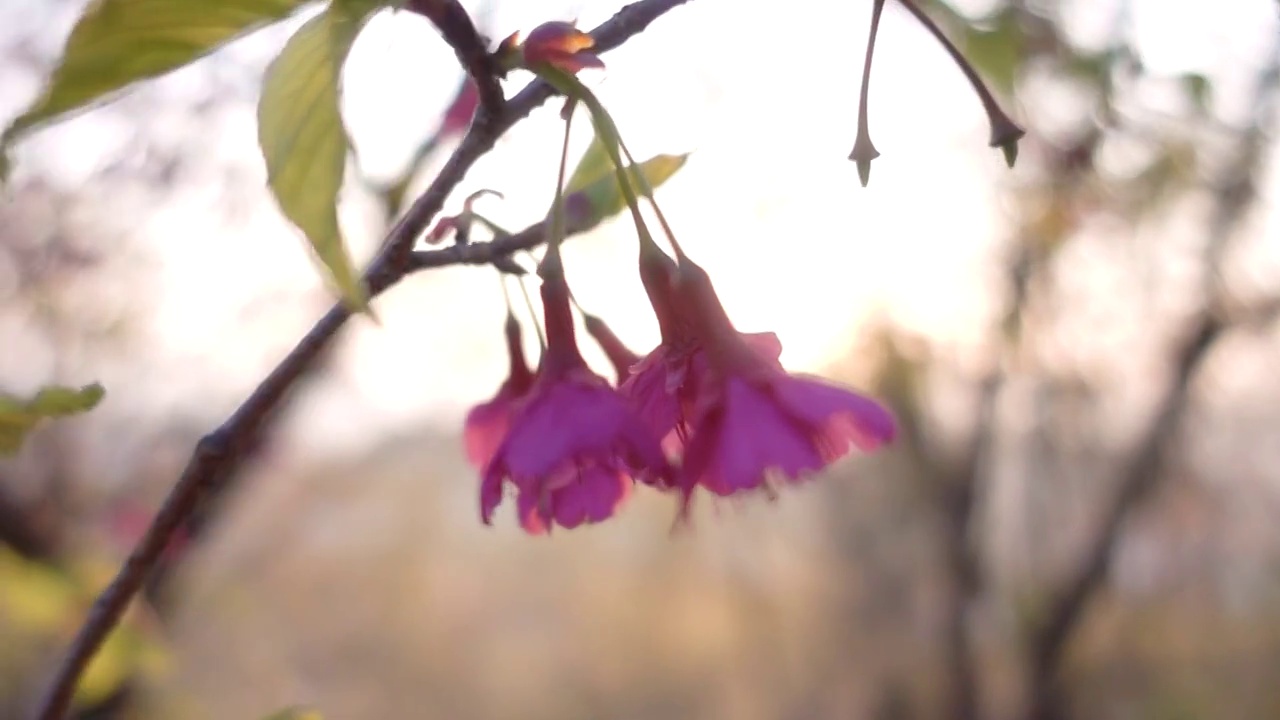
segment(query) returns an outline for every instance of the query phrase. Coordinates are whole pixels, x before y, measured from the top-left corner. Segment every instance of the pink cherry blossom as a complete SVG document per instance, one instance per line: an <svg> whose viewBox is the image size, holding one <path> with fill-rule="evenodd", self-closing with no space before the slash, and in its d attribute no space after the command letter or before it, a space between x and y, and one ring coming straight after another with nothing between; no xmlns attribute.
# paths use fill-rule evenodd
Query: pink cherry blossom
<svg viewBox="0 0 1280 720"><path fill-rule="evenodd" d="M508 376L492 399L473 408L468 414L464 423L464 439L468 460L478 469L483 469L492 458L507 432L512 414L517 404L528 392L533 385L534 377L526 362L521 342L520 327L514 316L509 313L505 326L506 344L510 362Z"/></svg>
<svg viewBox="0 0 1280 720"><path fill-rule="evenodd" d="M618 382L622 382L628 377L631 367L640 361L639 357L622 342L603 320L593 315L583 313L584 325L588 332L600 346L613 366Z"/></svg>
<svg viewBox="0 0 1280 720"><path fill-rule="evenodd" d="M662 440L669 455L678 455L690 430L690 423L710 366L701 343L693 332L688 310L674 297L672 283L677 266L665 254L650 252L647 256L642 253L640 267L641 277L662 330L662 342L633 367L619 389L633 404L638 414ZM774 333L755 333L740 336L766 361L777 366L782 347Z"/></svg>
<svg viewBox="0 0 1280 720"><path fill-rule="evenodd" d="M531 534L542 534L548 532L553 524L570 529L585 523L596 523L608 519L630 494L633 481L627 474L611 464L602 464L585 460L579 463L563 465L539 487L521 487L517 497L517 510L522 527Z"/></svg>
<svg viewBox="0 0 1280 720"><path fill-rule="evenodd" d="M869 452L893 440L896 425L890 412L874 400L821 379L789 374L764 358L734 330L704 270L683 258L677 274L676 289L704 346L709 365L685 450L679 485L687 502L698 485L722 496L765 486L771 476L793 481L805 479L856 448Z"/></svg>
<svg viewBox="0 0 1280 720"><path fill-rule="evenodd" d="M569 298L557 255L552 264L544 261L542 293L548 345L530 392L512 415L509 429L484 471L481 486L481 517L487 525L502 499L504 482L509 482L517 488L517 508L523 528L532 533L547 532L554 524L567 528L608 519L626 497L631 483L629 468L645 468L647 476L670 477L670 470L656 438L606 380L588 369L577 348Z"/></svg>

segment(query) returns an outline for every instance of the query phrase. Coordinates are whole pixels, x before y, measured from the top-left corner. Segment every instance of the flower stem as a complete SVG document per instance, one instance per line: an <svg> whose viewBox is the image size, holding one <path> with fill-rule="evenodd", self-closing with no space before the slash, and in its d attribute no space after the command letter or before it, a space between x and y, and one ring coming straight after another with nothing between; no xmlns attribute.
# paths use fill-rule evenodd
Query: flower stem
<svg viewBox="0 0 1280 720"><path fill-rule="evenodd" d="M871 161L880 155L871 140L869 133L868 106L871 69L877 35L885 0L875 0L866 49L859 99L858 124L855 144L849 156L856 164L862 186L866 187L869 181L869 177Z"/></svg>
<svg viewBox="0 0 1280 720"><path fill-rule="evenodd" d="M531 298L524 280L524 278L516 278L527 309L530 315L539 343L540 349L545 353L547 349L547 342L543 330L539 321L539 314L534 307Z"/></svg>
<svg viewBox="0 0 1280 720"><path fill-rule="evenodd" d="M568 97L579 101L586 105L591 116L593 125L615 169L616 177L639 234L642 250L649 246L660 252L640 212L639 201L629 177L639 172L628 172L619 152L621 140L617 126L596 95L575 76L549 67L540 73L545 80Z"/></svg>
<svg viewBox="0 0 1280 720"><path fill-rule="evenodd" d="M497 238L509 237L511 233L496 223L484 216L477 213L472 213L472 219L484 226Z"/></svg>
<svg viewBox="0 0 1280 720"><path fill-rule="evenodd" d="M638 169L631 174L656 215L662 228L678 259L687 259L684 252L664 214L656 201L655 194L643 171L619 134L618 143L629 164Z"/></svg>
<svg viewBox="0 0 1280 720"><path fill-rule="evenodd" d="M987 115L991 130L990 146L1002 148L1008 166L1013 167L1017 154L1017 141L1025 135L1025 131L1011 120L999 104L976 70L955 45L946 36L935 22L911 0L898 0L902 5L927 29L944 48L969 81L980 100Z"/></svg>
<svg viewBox="0 0 1280 720"><path fill-rule="evenodd" d="M498 277L504 301L507 311L509 317L514 315L513 307L508 287L507 288L506 277L504 273L499 272Z"/></svg>
<svg viewBox="0 0 1280 720"><path fill-rule="evenodd" d="M565 128L560 161L558 170L555 193L551 211L551 223L547 241L548 251L557 253L566 233L564 201L563 189L567 172L569 146L573 113L569 112L565 116Z"/></svg>

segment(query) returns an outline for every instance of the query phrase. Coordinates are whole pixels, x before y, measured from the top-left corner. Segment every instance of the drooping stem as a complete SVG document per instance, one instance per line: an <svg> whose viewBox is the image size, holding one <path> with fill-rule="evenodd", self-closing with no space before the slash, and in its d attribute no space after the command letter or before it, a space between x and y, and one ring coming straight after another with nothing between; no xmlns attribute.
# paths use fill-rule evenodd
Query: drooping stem
<svg viewBox="0 0 1280 720"><path fill-rule="evenodd" d="M547 346L547 342L543 330L539 321L539 314L533 304L523 277L517 280L525 305L530 316L539 342L540 349L545 353Z"/></svg>
<svg viewBox="0 0 1280 720"><path fill-rule="evenodd" d="M620 134L614 121L597 96L574 75L552 68L547 68L539 74L563 94L585 104L591 116L593 125L613 165L620 188L636 226L643 252L654 250L661 252L653 238L641 213L638 198L628 176L637 173L629 173L619 152Z"/></svg>
<svg viewBox="0 0 1280 720"><path fill-rule="evenodd" d="M509 237L512 233L485 216L476 213L472 213L472 219L482 225L497 238Z"/></svg>
<svg viewBox="0 0 1280 720"><path fill-rule="evenodd" d="M573 113L570 111L565 114L565 124L561 155L557 175L556 185L552 207L550 212L551 222L547 241L548 249L548 254L559 252L559 246L563 242L566 230L565 220L564 197L563 189L567 172L569 146Z"/></svg>
<svg viewBox="0 0 1280 720"><path fill-rule="evenodd" d="M545 352L546 342L539 320L539 316L534 308L522 277L516 277L524 302L532 323L541 349ZM508 315L508 322L516 321L514 308L507 284L507 273L499 273L500 284Z"/></svg>
<svg viewBox="0 0 1280 720"><path fill-rule="evenodd" d="M911 0L898 0L902 5L927 29L944 48L968 80L979 98L987 115L991 130L990 147L1000 147L1004 152L1008 165L1012 167L1016 158L1018 140L1025 135L1025 131L1010 119L973 66L933 20Z"/></svg>
<svg viewBox="0 0 1280 720"><path fill-rule="evenodd" d="M870 165L880 154L873 144L869 134L868 106L871 69L877 35L885 0L874 0L873 11L866 47L859 99L858 124L855 144L848 158L856 163L862 187L866 187L869 181Z"/></svg>
<svg viewBox="0 0 1280 720"><path fill-rule="evenodd" d="M505 275L499 272L498 277L505 305L509 316L513 316L514 314L513 306L507 285Z"/></svg>
<svg viewBox="0 0 1280 720"><path fill-rule="evenodd" d="M671 227L656 200L654 191L643 171L619 134L618 143L630 166L637 169L630 174L651 206L677 258L684 259L686 256Z"/></svg>

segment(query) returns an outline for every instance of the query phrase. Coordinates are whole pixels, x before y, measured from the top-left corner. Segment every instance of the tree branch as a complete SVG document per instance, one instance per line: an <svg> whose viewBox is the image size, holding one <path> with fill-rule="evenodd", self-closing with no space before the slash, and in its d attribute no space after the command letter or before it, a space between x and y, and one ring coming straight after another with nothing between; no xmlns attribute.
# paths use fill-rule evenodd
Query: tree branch
<svg viewBox="0 0 1280 720"><path fill-rule="evenodd" d="M1050 601L1046 619L1030 636L1031 686L1027 717L1031 720L1056 720L1066 715L1058 674L1069 637L1084 617L1088 603L1106 579L1124 524L1158 485L1168 460L1167 455L1189 406L1195 374L1221 334L1237 326L1273 321L1280 299L1274 299L1236 312L1234 319L1222 310L1226 290L1220 286L1220 260L1248 206L1256 200L1255 186L1268 153L1265 132L1273 124L1280 96L1280 41L1272 46L1272 58L1260 77L1255 94L1256 116L1252 125L1241 137L1234 164L1216 190L1216 205L1206 244L1206 303L1176 355L1174 377L1134 456L1123 470L1117 492L1105 510L1102 521L1079 564Z"/></svg>
<svg viewBox="0 0 1280 720"><path fill-rule="evenodd" d="M98 596L38 705L35 717L41 720L61 720L65 715L78 679L159 560L163 550L205 493L215 491L238 466L243 453L261 441L262 431L267 427L284 397L332 341L351 314L340 302L330 309L228 419L197 443L191 458L144 535L106 589ZM482 104L474 123L432 184L413 204L392 230L365 275L370 295L375 297L415 270L479 260L461 248L442 249L432 260L415 259L412 247L472 165L493 148L499 137L553 95L553 89L536 80L498 110ZM646 29L655 19L689 0L639 0L628 5L592 32L600 51L611 49Z"/></svg>
<svg viewBox="0 0 1280 720"><path fill-rule="evenodd" d="M457 0L408 0L404 8L427 17L434 24L445 40L454 50L459 62L476 86L480 105L492 118L501 112L505 99L500 83L501 71L489 53L486 40L478 31L470 16Z"/></svg>
<svg viewBox="0 0 1280 720"><path fill-rule="evenodd" d="M1087 602L1105 579L1114 550L1125 522L1131 513L1156 486L1167 461L1166 454L1189 404L1194 375L1225 326L1211 314L1205 311L1201 316L1189 340L1179 352L1175 375L1153 422L1141 441L1137 452L1123 473L1119 490L1109 506L1099 528L1075 573L1063 585L1049 609L1046 621L1033 636L1031 644L1031 668L1034 692L1028 717L1034 720L1047 720L1059 717L1063 711L1054 680L1067 640L1083 615Z"/></svg>

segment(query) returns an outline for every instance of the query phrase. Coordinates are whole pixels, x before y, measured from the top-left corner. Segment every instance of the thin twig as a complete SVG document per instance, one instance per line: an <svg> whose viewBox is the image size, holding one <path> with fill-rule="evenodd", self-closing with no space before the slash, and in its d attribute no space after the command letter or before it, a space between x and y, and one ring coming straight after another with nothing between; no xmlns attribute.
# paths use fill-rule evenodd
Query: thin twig
<svg viewBox="0 0 1280 720"><path fill-rule="evenodd" d="M78 679L127 608L173 536L205 493L214 490L238 467L243 451L259 442L281 402L349 319L351 313L340 303L329 310L227 420L197 442L191 458L142 538L106 589L98 596L38 705L35 717L41 720L59 720L65 716ZM541 81L534 81L495 113L482 105L475 122L429 188L418 198L394 227L364 277L373 298L416 270L471 262L487 251L477 246L464 246L415 255L412 247L472 165L492 148L500 136L553 95L553 89ZM616 47L646 29L653 20L689 0L641 0L627 5L592 33L601 52ZM513 245L510 238L488 244L490 258L535 245Z"/></svg>
<svg viewBox="0 0 1280 720"><path fill-rule="evenodd" d="M404 8L428 18L454 50L459 62L476 86L480 108L488 113L488 117L497 117L502 109L505 99L500 83L501 70L493 60L488 50L486 39L480 34L468 13L457 0L409 0Z"/></svg>

